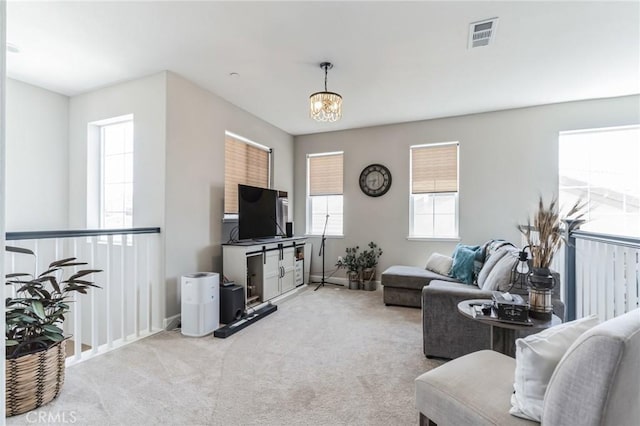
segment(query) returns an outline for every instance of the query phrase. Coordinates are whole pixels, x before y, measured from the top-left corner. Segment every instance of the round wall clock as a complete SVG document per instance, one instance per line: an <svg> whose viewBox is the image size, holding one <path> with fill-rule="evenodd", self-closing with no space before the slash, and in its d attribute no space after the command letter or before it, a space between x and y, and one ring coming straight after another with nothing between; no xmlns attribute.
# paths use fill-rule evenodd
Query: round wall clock
<svg viewBox="0 0 640 426"><path fill-rule="evenodd" d="M384 195L390 188L392 181L391 173L387 167L379 164L371 164L363 169L360 175L359 184L362 191L367 195L373 197L378 197Z"/></svg>

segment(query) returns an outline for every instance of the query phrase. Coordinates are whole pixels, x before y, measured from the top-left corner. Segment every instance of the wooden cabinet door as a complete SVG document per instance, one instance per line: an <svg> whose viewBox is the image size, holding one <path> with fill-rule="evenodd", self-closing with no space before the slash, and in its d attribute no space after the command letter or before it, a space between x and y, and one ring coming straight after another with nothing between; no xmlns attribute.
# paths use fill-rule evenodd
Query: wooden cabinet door
<svg viewBox="0 0 640 426"><path fill-rule="evenodd" d="M280 293L279 286L279 282L281 274L279 255L279 250L274 250L263 253L264 259L263 274L263 301L269 300L279 295Z"/></svg>
<svg viewBox="0 0 640 426"><path fill-rule="evenodd" d="M280 264L282 268L281 281L281 293L291 290L295 287L295 252L293 247L283 249L282 259Z"/></svg>

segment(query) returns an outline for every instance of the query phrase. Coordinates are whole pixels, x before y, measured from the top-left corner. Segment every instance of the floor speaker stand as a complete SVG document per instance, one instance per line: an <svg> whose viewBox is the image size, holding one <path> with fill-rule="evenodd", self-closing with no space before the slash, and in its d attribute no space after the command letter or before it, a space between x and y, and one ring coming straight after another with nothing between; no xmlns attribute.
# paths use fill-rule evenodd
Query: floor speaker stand
<svg viewBox="0 0 640 426"><path fill-rule="evenodd" d="M321 287L324 287L325 284L329 284L339 286L344 286L341 284L333 283L326 281L325 272L325 258L326 232L329 215L327 214L326 216L322 238L319 254L322 258L322 277L320 282L312 282L319 285L313 290L316 291Z"/></svg>

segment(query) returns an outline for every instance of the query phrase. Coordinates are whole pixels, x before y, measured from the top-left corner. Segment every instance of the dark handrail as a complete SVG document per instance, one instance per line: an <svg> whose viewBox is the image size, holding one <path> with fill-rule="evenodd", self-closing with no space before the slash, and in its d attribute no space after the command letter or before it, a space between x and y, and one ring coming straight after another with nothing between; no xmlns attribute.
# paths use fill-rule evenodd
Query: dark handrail
<svg viewBox="0 0 640 426"><path fill-rule="evenodd" d="M117 235L144 234L159 233L161 232L159 227L147 227L145 228L133 228L111 229L77 230L62 230L40 231L8 232L6 234L6 240L28 240L41 239L79 237Z"/></svg>
<svg viewBox="0 0 640 426"><path fill-rule="evenodd" d="M577 239L581 239L594 241L617 245L634 248L640 248L640 238L636 237L621 236L606 234L590 232L582 230L576 230L572 232L572 236Z"/></svg>

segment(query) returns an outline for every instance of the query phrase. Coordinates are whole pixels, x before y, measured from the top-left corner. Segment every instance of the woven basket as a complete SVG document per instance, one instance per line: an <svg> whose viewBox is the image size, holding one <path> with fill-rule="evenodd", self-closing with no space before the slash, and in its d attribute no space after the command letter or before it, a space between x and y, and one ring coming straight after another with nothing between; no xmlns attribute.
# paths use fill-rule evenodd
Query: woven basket
<svg viewBox="0 0 640 426"><path fill-rule="evenodd" d="M58 396L64 382L65 368L65 340L45 350L12 359L6 359L6 416L13 416L27 412L48 403Z"/></svg>

